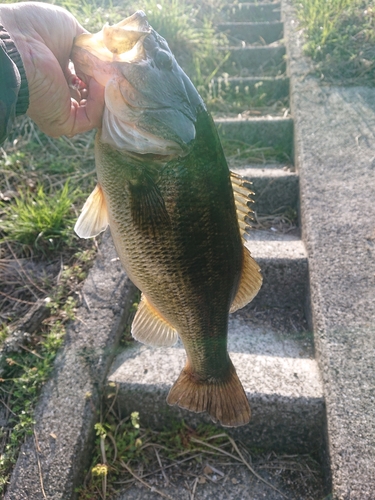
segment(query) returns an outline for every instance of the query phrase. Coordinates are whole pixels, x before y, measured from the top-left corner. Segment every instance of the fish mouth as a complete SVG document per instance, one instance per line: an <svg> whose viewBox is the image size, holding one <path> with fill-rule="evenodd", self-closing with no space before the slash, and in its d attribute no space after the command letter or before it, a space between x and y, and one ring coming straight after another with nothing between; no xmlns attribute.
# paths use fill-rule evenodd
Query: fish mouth
<svg viewBox="0 0 375 500"><path fill-rule="evenodd" d="M144 53L142 39L151 32L151 28L143 11L138 11L131 16L112 26L106 23L100 32L93 34L85 33L78 36L74 42L73 52L78 50L78 58L80 58L80 53L84 50L102 62L111 62L115 61L130 62L134 62L144 58Z"/></svg>
<svg viewBox="0 0 375 500"><path fill-rule="evenodd" d="M195 126L198 110L204 105L199 95L184 72L177 63L165 40L150 27L144 12L139 11L114 26L105 25L98 34L83 34L77 37L72 53L72 59L78 71L93 77L105 88L105 111L103 116L101 140L120 150L125 150L140 154L173 155L186 155L190 151L195 138Z"/></svg>

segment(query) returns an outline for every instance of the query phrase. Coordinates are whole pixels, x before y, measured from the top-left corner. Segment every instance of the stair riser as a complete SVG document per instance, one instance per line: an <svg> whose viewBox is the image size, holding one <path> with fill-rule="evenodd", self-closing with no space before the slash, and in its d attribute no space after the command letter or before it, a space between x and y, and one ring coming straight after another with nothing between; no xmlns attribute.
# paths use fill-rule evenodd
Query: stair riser
<svg viewBox="0 0 375 500"><path fill-rule="evenodd" d="M259 43L262 44L270 44L282 38L283 36L283 23L279 22L275 22L271 23L267 22L261 23L222 23L218 25L218 31L225 33L228 37L231 44L235 45L239 44L243 41L249 44Z"/></svg>
<svg viewBox="0 0 375 500"><path fill-rule="evenodd" d="M298 189L299 189L298 176L292 174L284 177L260 177L243 175L252 183L252 189L254 192L252 208L257 215L262 216L292 212L297 213L299 196ZM235 171L241 175L241 169ZM289 216L293 215L290 213Z"/></svg>
<svg viewBox="0 0 375 500"><path fill-rule="evenodd" d="M322 446L323 440L323 432L324 404L322 399L296 398L281 398L276 395L255 394L247 396L252 410L252 419L248 425L237 429L225 429L233 438L239 440L249 447L256 447L266 451L280 451L286 453L317 453ZM195 427L203 423L212 423L211 419L205 414L197 414L167 405L166 400L170 387L148 386L140 384L120 384L116 402L119 406L123 415L128 415L134 411L139 412L142 426L160 429L171 426L173 420L184 421L187 425ZM218 426L218 433L223 431L222 427Z"/></svg>
<svg viewBox="0 0 375 500"><path fill-rule="evenodd" d="M257 310L273 308L305 310L307 301L307 292L308 264L306 258L277 259L278 258L263 258L252 253L260 267L263 278L263 284L258 294L253 301L237 313L240 316L245 318L251 310L257 309ZM249 247L251 252L251 242L249 242Z"/></svg>
<svg viewBox="0 0 375 500"><path fill-rule="evenodd" d="M240 3L242 4L229 6L223 10L221 18L231 21L238 22L248 21L246 22L279 21L281 18L280 3L273 3L261 5L246 3Z"/></svg>
<svg viewBox="0 0 375 500"><path fill-rule="evenodd" d="M244 101L247 99L255 99L265 94L266 95L265 102L271 102L288 99L289 95L289 79L285 78L272 79L250 78L239 78L223 79L225 78L216 79L212 84L212 95L217 96L223 95L227 99L231 99Z"/></svg>
<svg viewBox="0 0 375 500"><path fill-rule="evenodd" d="M273 120L271 119L266 119L262 120L215 120L221 139L225 140L234 140L240 143L244 143L255 148L272 148L280 154L285 154L288 158L292 158L293 146L293 119L287 119Z"/></svg>
<svg viewBox="0 0 375 500"><path fill-rule="evenodd" d="M223 65L221 69L222 72L226 72L231 76L259 76L260 74L269 75L276 75L285 73L286 69L285 58L285 46L277 46L275 47L264 47L244 48L232 47L222 50L226 52L230 51L230 55L228 59Z"/></svg>

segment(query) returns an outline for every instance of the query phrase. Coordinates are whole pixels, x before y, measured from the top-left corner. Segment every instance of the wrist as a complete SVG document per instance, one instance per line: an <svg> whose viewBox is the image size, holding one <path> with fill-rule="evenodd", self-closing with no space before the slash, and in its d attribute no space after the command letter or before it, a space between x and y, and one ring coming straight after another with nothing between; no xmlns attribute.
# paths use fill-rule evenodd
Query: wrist
<svg viewBox="0 0 375 500"><path fill-rule="evenodd" d="M15 44L11 38L9 34L4 27L0 23L0 38L7 54L17 67L20 76L21 82L20 87L18 93L16 106L15 111L16 116L20 115L25 114L29 106L29 92L25 69L21 56Z"/></svg>

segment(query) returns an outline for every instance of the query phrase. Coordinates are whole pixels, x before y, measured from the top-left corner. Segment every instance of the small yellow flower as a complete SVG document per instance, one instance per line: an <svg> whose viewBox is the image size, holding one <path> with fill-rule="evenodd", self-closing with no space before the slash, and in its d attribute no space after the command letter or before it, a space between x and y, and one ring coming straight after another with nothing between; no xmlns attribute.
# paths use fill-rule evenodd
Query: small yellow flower
<svg viewBox="0 0 375 500"><path fill-rule="evenodd" d="M105 464L98 464L92 468L92 472L91 470L93 476L102 477L107 476L108 472L108 466Z"/></svg>

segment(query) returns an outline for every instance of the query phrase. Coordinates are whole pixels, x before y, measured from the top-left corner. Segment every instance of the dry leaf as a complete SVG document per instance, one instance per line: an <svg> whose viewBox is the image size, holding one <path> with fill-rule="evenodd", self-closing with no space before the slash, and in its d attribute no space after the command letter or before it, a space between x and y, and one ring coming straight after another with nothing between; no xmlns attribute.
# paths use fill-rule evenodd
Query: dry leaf
<svg viewBox="0 0 375 500"><path fill-rule="evenodd" d="M209 475L213 473L213 472L212 468L208 465L207 464L204 468L203 473Z"/></svg>

